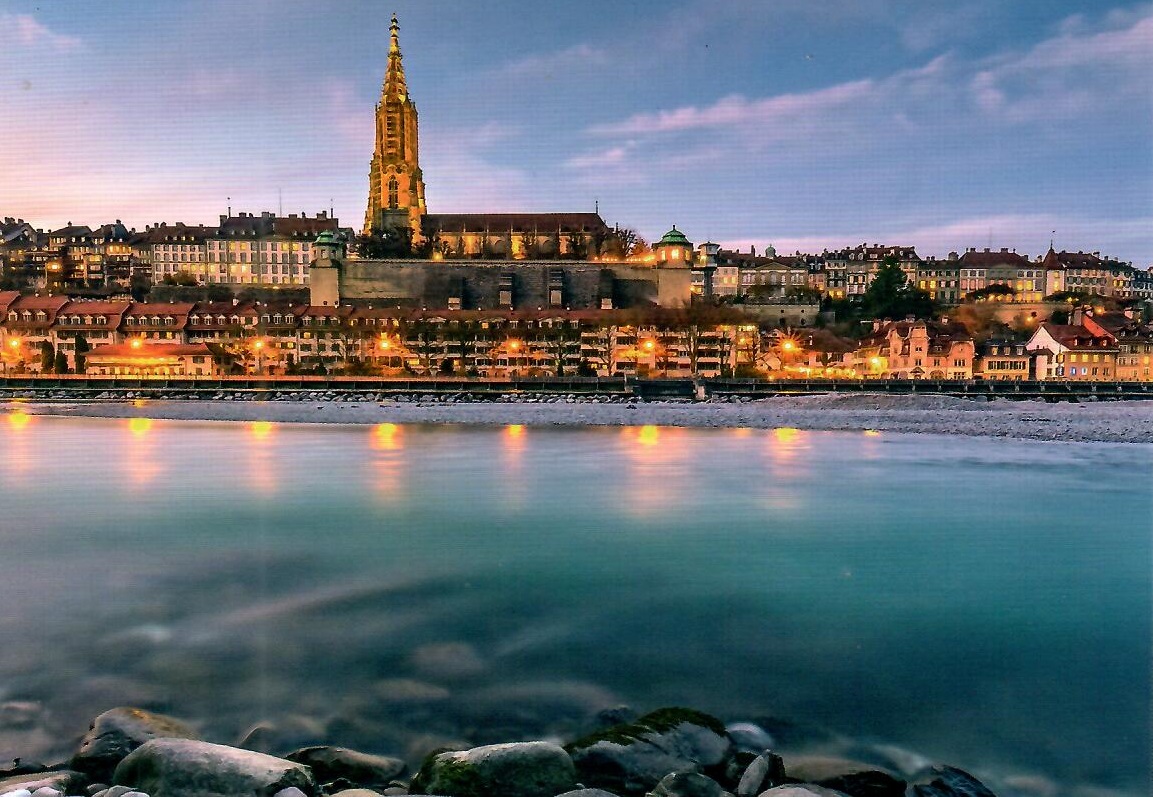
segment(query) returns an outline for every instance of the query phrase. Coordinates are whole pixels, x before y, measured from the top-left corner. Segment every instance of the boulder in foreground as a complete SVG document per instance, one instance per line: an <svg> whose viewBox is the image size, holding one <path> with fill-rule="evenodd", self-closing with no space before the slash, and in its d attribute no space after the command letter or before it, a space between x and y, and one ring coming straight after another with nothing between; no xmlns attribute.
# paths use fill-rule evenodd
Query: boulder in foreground
<svg viewBox="0 0 1153 797"><path fill-rule="evenodd" d="M198 736L189 726L174 718L137 708L119 707L106 711L95 718L71 761L72 768L85 773L97 780L105 780L110 777L120 761L143 744L155 738L177 738L194 739Z"/></svg>
<svg viewBox="0 0 1153 797"><path fill-rule="evenodd" d="M571 759L564 749L552 743L538 741L489 745L458 752L435 753L425 761L411 787L412 793L442 795L454 797L550 797L575 789L576 773Z"/></svg>
<svg viewBox="0 0 1153 797"><path fill-rule="evenodd" d="M116 768L113 779L116 784L130 786L155 797L240 797L247 795L266 797L286 788L297 787L307 794L315 793L315 785L309 770L300 764L260 753L193 740L179 739L155 739L144 744L125 758Z"/></svg>
<svg viewBox="0 0 1153 797"><path fill-rule="evenodd" d="M620 794L640 794L651 790L668 774L674 772L692 772L710 774L721 771L733 753L733 747L720 720L698 711L682 708L666 708L648 714L633 722L615 726L567 745L582 783Z"/></svg>

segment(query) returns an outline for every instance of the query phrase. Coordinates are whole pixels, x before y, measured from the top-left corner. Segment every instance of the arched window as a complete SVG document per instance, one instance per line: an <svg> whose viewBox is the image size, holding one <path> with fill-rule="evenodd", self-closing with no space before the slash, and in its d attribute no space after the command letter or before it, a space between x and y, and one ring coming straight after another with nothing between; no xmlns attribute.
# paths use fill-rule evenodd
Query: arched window
<svg viewBox="0 0 1153 797"><path fill-rule="evenodd" d="M388 183L389 203L389 209L397 209L399 205L399 184L395 177L396 176L391 176Z"/></svg>

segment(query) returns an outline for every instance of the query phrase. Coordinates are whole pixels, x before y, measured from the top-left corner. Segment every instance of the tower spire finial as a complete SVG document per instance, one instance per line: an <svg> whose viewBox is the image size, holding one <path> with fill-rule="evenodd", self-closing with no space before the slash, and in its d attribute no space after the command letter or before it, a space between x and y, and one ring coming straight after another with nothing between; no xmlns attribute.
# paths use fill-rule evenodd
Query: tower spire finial
<svg viewBox="0 0 1153 797"><path fill-rule="evenodd" d="M407 97L407 89L399 40L399 24L397 16L393 14L390 26L390 42L387 68L382 92L384 99L404 101Z"/></svg>

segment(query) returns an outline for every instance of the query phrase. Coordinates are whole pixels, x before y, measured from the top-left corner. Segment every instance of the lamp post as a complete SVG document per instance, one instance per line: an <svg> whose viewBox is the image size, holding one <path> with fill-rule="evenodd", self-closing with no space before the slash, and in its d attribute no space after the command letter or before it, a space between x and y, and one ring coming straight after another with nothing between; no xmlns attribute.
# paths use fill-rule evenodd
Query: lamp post
<svg viewBox="0 0 1153 797"><path fill-rule="evenodd" d="M262 371L262 354L264 346L264 341L261 339L257 339L253 345L255 355L256 371L256 375L261 375Z"/></svg>

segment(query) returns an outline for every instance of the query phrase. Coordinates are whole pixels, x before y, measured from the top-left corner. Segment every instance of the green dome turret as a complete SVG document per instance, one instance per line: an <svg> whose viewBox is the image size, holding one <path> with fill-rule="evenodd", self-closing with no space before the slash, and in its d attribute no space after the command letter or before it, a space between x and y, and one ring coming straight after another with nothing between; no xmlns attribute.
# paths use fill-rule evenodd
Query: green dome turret
<svg viewBox="0 0 1153 797"><path fill-rule="evenodd" d="M657 244L659 246L692 246L686 236L673 225L672 229L666 233Z"/></svg>

